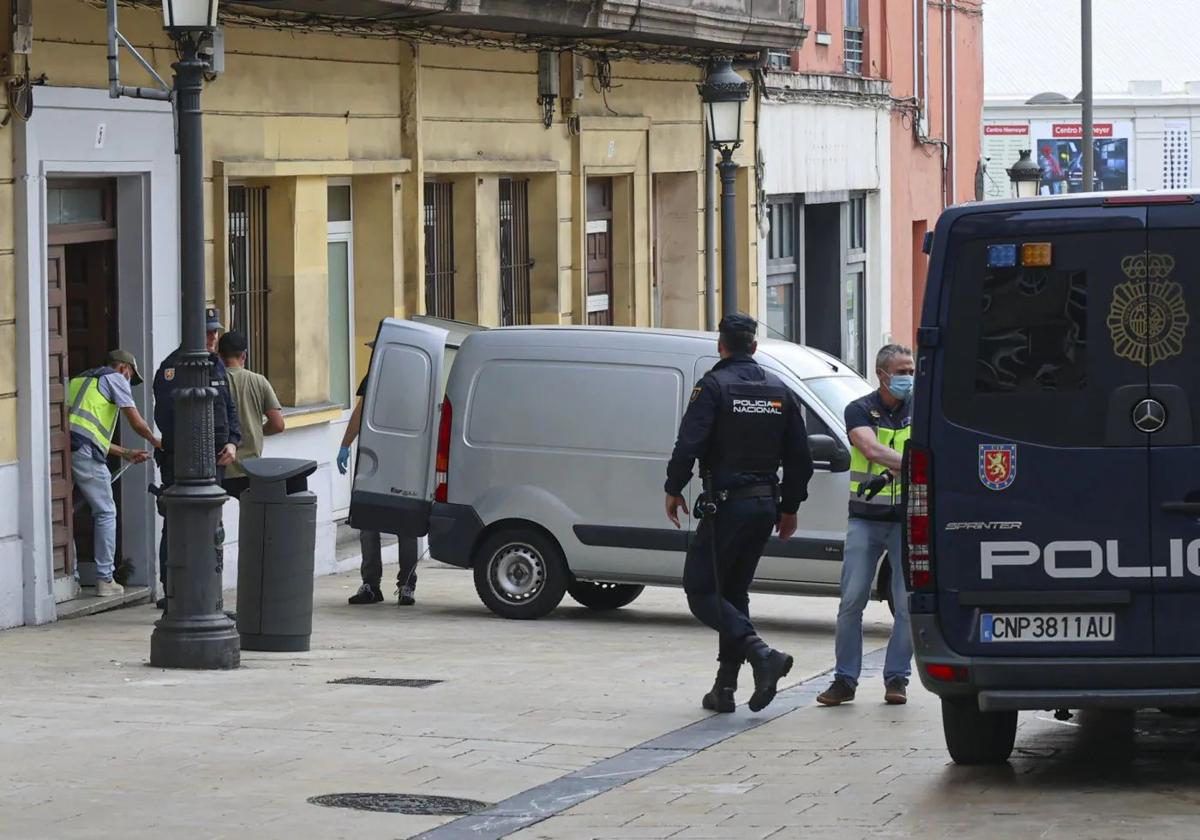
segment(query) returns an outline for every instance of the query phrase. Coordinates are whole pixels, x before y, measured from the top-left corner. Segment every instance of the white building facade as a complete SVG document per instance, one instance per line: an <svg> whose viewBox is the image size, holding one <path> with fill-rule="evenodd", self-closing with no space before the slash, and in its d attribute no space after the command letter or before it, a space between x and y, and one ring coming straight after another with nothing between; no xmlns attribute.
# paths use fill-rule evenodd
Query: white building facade
<svg viewBox="0 0 1200 840"><path fill-rule="evenodd" d="M1200 135L1200 71L1195 62L1195 45L1200 38L1200 20L1192 0L1161 0L1136 6L1111 0L1096 0L1093 9L1093 70L1095 190L1188 190L1200 185L1193 157ZM1055 10L1054 25L1030 25L1030 20L1046 22L1045 4L1026 0L989 4L984 18L985 61L982 151L978 181L984 199L1009 197L1012 189L1005 171L1028 149L1042 169L1044 195L1082 191L1081 60L1079 4L1070 2Z"/></svg>
<svg viewBox="0 0 1200 840"><path fill-rule="evenodd" d="M873 353L890 338L891 303L888 267L891 263L890 209L891 157L887 82L828 75L768 72L761 105L760 140L761 185L759 310L765 334L825 350L869 377L873 372Z"/></svg>

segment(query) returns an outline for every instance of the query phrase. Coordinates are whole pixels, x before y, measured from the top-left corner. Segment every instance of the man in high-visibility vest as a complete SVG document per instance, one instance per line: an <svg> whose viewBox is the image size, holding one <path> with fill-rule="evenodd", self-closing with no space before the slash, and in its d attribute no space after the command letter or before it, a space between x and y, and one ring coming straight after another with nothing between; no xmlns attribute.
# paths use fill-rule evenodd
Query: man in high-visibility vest
<svg viewBox="0 0 1200 840"><path fill-rule="evenodd" d="M878 350L875 369L881 386L875 391L847 405L844 415L851 445L849 520L841 574L841 599L837 622L835 648L836 660L835 677L830 687L817 698L820 704L834 706L854 699L861 670L862 652L862 618L881 556L887 551L894 613L894 621L884 664L885 701L890 704L905 704L913 650L908 610L907 593L901 565L902 504L899 476L904 448L910 434L914 361L911 349L892 343Z"/></svg>
<svg viewBox="0 0 1200 840"><path fill-rule="evenodd" d="M70 380L68 388L69 426L74 489L81 494L90 507L94 523L94 559L96 567L96 594L102 598L124 594L124 588L113 580L116 539L116 509L112 489L112 477L107 464L108 457L115 456L135 464L150 458L150 452L122 447L112 443L119 415L123 413L133 431L157 448L162 446L134 404L131 387L142 382L134 355L122 350L113 350L108 354L105 365L88 370Z"/></svg>

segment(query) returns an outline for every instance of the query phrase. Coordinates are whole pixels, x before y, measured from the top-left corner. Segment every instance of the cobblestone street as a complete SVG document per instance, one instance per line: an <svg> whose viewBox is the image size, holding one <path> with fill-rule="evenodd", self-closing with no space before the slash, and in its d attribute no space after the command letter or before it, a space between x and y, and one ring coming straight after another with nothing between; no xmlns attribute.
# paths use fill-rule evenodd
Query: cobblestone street
<svg viewBox="0 0 1200 840"><path fill-rule="evenodd" d="M837 837L1126 837L1153 828L1156 837L1191 837L1200 775L1194 723L1148 713L1137 718L1137 740L1122 739L1118 720L1054 721L1049 714L1025 715L1011 767L972 771L951 765L943 747L936 701L917 686L907 707L885 707L879 677L869 673L854 705L822 709L811 702L828 678L835 601L762 595L754 600L765 636L797 655L794 683L764 715L705 716L697 702L711 677L713 638L695 626L678 591L649 589L632 607L605 616L566 604L550 618L536 623L496 620L477 601L469 575L436 565L422 572L418 608L345 606L356 579L350 574L318 580L315 644L307 655L245 653L241 670L230 673L166 672L145 666L153 608L139 607L4 635L1 836L5 838L157 837L169 832L188 838L434 838L802 838L835 826ZM456 820L319 807L306 802L311 796L344 792L381 792L459 796L498 804L482 814ZM444 680L427 688L331 685L329 680L358 677ZM868 647L879 647L886 631L887 607L870 606Z"/></svg>

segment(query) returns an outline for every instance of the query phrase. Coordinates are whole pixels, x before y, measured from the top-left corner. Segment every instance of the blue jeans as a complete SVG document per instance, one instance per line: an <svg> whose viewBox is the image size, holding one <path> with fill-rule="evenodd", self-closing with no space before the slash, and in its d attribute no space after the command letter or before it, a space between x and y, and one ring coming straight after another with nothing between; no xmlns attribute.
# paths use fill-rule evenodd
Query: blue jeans
<svg viewBox="0 0 1200 840"><path fill-rule="evenodd" d="M895 610L893 626L886 653L884 672L885 681L897 678L908 680L913 650L907 594L901 562L901 523L850 517L841 576L841 598L836 628L836 676L856 687L861 671L863 641L862 616L869 599L879 558L886 550L891 564L891 586Z"/></svg>
<svg viewBox="0 0 1200 840"><path fill-rule="evenodd" d="M89 447L72 452L72 473L75 490L83 496L90 508L94 524L94 556L97 580L112 582L113 577L116 540L116 528L117 512L112 490L112 477L106 463L96 460Z"/></svg>
<svg viewBox="0 0 1200 840"><path fill-rule="evenodd" d="M702 522L690 545L685 562L683 582L690 610L696 618L719 633L719 660L724 663L741 663L746 639L757 634L749 616L749 588L753 581L759 560L778 518L778 511L774 500L769 498L748 498L724 501L714 519ZM714 537L716 555L714 568Z"/></svg>

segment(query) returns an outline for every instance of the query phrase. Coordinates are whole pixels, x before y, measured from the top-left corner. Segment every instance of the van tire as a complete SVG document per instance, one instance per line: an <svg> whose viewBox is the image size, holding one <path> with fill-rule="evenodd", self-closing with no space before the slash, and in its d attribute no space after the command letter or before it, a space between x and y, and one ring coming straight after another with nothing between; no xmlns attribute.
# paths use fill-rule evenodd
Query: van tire
<svg viewBox="0 0 1200 840"><path fill-rule="evenodd" d="M637 598L643 591L645 587L641 585L593 581L573 580L566 589L573 599L581 605L597 611L610 611L626 606Z"/></svg>
<svg viewBox="0 0 1200 840"><path fill-rule="evenodd" d="M962 765L997 765L1006 763L1014 747L1017 719L1017 711L993 712L980 711L975 697L963 699L942 699L942 717L945 740L949 752L955 763Z"/></svg>
<svg viewBox="0 0 1200 840"><path fill-rule="evenodd" d="M505 618L525 620L538 619L548 614L557 607L566 592L568 581L565 559L559 547L551 538L532 528L510 528L491 534L480 544L473 557L474 580L477 593L483 603L495 614Z"/></svg>

